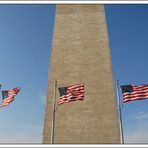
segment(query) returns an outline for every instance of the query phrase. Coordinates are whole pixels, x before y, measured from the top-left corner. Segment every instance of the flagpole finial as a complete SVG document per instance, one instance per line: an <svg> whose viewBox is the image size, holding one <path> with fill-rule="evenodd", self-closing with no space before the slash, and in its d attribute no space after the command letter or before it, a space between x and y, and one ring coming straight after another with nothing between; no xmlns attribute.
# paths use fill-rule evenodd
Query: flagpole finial
<svg viewBox="0 0 148 148"><path fill-rule="evenodd" d="M116 84L118 85L119 81L120 80L116 80Z"/></svg>
<svg viewBox="0 0 148 148"><path fill-rule="evenodd" d="M57 86L57 81L55 81L55 86Z"/></svg>

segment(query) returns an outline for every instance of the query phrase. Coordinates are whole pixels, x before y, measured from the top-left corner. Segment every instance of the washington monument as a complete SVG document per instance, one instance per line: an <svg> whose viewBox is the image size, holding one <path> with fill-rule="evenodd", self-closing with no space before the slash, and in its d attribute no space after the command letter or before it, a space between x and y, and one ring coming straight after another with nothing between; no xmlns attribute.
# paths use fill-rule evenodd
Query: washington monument
<svg viewBox="0 0 148 148"><path fill-rule="evenodd" d="M49 145L51 141L52 113L53 99L55 94L54 89L55 81L57 81L57 88L66 86L83 83L85 91L84 101L75 101L63 104L58 106L58 109L55 113L54 131L53 142L55 144L116 144L120 143L120 136L118 122L118 114L116 108L116 99L112 74L112 67L110 55L109 45L106 21L104 7L104 5L57 5L56 8L53 36L51 53L49 70L48 85L45 114L43 136L43 143L48 143ZM59 97L59 93L57 89L56 96L56 104L58 103Z"/></svg>

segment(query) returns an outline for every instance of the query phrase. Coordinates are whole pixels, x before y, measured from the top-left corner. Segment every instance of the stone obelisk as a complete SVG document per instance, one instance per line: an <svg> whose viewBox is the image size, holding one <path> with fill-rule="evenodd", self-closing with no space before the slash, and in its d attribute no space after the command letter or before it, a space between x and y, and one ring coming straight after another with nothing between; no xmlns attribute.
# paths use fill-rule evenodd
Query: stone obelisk
<svg viewBox="0 0 148 148"><path fill-rule="evenodd" d="M51 137L52 104L53 102L54 88L54 84L56 80L58 87L67 86L75 84L84 83L85 91L85 97L83 101L75 101L63 104L59 106L55 115L55 119L54 144L103 144L120 143L119 129L118 122L118 116L116 108L116 99L112 74L112 67L111 63L109 46L107 28L105 17L104 6L102 5L56 5L56 11L53 37L51 54L49 70L48 89L46 105L44 124L43 139L43 143L50 143ZM56 98L58 103L59 96L58 89Z"/></svg>

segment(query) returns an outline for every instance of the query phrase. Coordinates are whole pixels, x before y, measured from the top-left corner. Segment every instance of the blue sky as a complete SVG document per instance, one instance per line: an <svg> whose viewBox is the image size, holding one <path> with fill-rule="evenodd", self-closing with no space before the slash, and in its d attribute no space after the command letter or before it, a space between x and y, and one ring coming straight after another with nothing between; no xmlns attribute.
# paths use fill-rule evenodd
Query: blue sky
<svg viewBox="0 0 148 148"><path fill-rule="evenodd" d="M1 123L0 130L0 143L42 143L42 134L44 117L45 99L47 88L48 70L53 28L55 9L55 5L0 5L0 58L1 60L0 65L1 69L0 76L0 81L2 84L2 89L9 89L17 86L21 87L21 90L14 101L7 107L0 110ZM128 84L139 84L148 82L148 71L146 66L147 62L148 48L148 5L113 5L105 5L106 14L110 44L114 77L115 80L118 79L121 85ZM122 112L123 118L123 124L125 143L148 143L148 130L147 126L148 122L148 100L137 101L124 104L124 107Z"/></svg>

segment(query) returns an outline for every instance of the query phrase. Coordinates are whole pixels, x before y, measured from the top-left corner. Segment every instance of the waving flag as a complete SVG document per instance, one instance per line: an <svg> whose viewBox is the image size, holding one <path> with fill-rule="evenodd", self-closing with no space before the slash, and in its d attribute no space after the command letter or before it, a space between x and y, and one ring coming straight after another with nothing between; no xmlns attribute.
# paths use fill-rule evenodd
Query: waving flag
<svg viewBox="0 0 148 148"><path fill-rule="evenodd" d="M83 100L84 98L84 84L77 84L75 85L64 87L59 88L60 97L58 105L59 103L59 105L64 103L66 102L69 102L79 100Z"/></svg>
<svg viewBox="0 0 148 148"><path fill-rule="evenodd" d="M9 90L3 90L2 93L2 102L0 106L1 107L3 107L9 105L15 98L15 97L20 90L20 88L16 87L18 88L14 88Z"/></svg>
<svg viewBox="0 0 148 148"><path fill-rule="evenodd" d="M137 100L141 100L148 99L148 85L138 85L140 86L134 85L123 85L125 86L121 86L122 91L123 95L123 99L124 103L127 102Z"/></svg>

